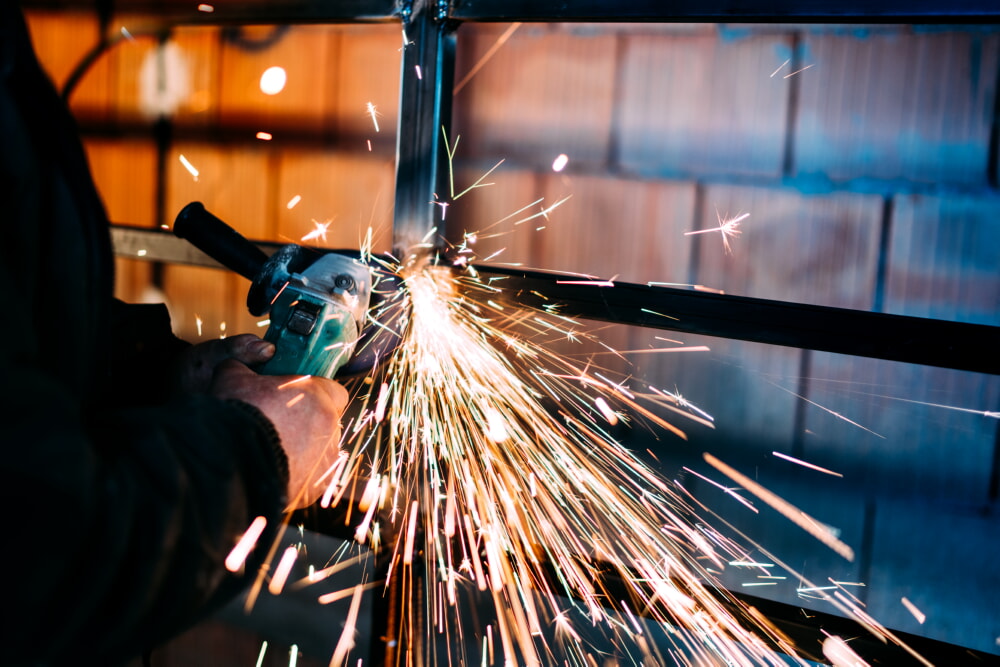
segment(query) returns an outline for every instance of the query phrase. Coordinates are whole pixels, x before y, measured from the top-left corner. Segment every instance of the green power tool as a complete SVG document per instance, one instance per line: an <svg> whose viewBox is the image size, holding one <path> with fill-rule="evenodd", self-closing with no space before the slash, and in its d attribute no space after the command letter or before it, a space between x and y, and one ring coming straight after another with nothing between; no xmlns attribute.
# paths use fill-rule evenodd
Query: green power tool
<svg viewBox="0 0 1000 667"><path fill-rule="evenodd" d="M359 252L310 248L294 244L283 246L269 257L255 245L210 212L199 202L192 202L182 209L175 220L173 231L224 265L252 281L247 300L248 309L255 317L269 314L270 324L264 338L276 345L275 356L258 370L269 375L312 375L330 378L368 372L389 356L401 339L409 315L400 288L402 280L386 268L386 264Z"/></svg>

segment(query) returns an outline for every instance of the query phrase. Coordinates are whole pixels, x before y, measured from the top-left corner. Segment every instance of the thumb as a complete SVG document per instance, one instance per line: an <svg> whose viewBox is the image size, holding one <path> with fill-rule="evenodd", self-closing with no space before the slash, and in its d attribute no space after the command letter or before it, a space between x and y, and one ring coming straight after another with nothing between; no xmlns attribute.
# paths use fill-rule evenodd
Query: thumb
<svg viewBox="0 0 1000 667"><path fill-rule="evenodd" d="M218 361L225 359L235 359L249 366L266 362L273 357L275 350L274 344L263 340L252 334L241 334L223 340L224 350Z"/></svg>

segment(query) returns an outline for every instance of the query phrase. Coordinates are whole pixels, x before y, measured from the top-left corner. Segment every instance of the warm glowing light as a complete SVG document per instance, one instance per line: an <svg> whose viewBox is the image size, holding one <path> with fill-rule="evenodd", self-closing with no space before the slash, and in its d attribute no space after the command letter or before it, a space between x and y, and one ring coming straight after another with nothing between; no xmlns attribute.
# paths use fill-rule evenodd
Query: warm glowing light
<svg viewBox="0 0 1000 667"><path fill-rule="evenodd" d="M555 172L560 172L567 166L569 158L566 154L559 154L555 159L552 164L552 170Z"/></svg>
<svg viewBox="0 0 1000 667"><path fill-rule="evenodd" d="M260 140L267 141L271 141L274 136L270 133L262 131L258 131L256 134L256 138Z"/></svg>
<svg viewBox="0 0 1000 667"><path fill-rule="evenodd" d="M179 160L186 170L191 174L195 181L197 181L199 176L199 172L187 158L182 154L179 155Z"/></svg>
<svg viewBox="0 0 1000 667"><path fill-rule="evenodd" d="M281 92L285 87L287 80L287 74L283 67L273 66L264 71L260 79L259 86L261 91L267 95L275 95Z"/></svg>
<svg viewBox="0 0 1000 667"><path fill-rule="evenodd" d="M289 210L293 209L302 199L301 195L295 195L287 202L286 207Z"/></svg>

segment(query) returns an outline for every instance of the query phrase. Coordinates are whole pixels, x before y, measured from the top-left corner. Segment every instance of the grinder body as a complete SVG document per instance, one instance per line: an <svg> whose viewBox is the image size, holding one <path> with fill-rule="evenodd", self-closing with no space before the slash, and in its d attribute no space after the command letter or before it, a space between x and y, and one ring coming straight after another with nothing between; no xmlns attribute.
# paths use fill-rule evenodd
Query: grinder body
<svg viewBox="0 0 1000 667"><path fill-rule="evenodd" d="M250 296L255 300L269 303L270 324L264 339L276 344L275 356L258 370L263 373L274 375L299 374L332 378L351 359L363 328L370 301L371 279L368 267L352 258L334 254L323 254L316 259L301 274L288 272L287 267L272 261L266 263L263 271L277 271L277 276L262 275L263 282L281 287L260 288L256 280L253 290L266 289L264 294ZM298 246L291 246L304 253L308 251Z"/></svg>
<svg viewBox="0 0 1000 667"><path fill-rule="evenodd" d="M331 378L337 375L351 375L370 370L398 344L406 318L398 296L399 278L364 261L360 252L318 250L292 244L280 248L270 257L221 220L207 211L200 202L191 202L178 215L172 231L224 265L252 281L247 299L248 311L257 316L269 315L269 327L263 339L275 343L276 351L272 359L256 370L269 375L312 375Z"/></svg>

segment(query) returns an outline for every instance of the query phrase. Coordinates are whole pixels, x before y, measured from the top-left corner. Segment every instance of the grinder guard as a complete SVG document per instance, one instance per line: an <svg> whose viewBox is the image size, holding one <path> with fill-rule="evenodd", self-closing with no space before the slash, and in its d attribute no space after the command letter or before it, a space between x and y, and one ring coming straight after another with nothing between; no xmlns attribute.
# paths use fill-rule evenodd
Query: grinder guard
<svg viewBox="0 0 1000 667"><path fill-rule="evenodd" d="M286 246L266 262L248 295L248 305L254 314L260 314L260 304L270 311L270 325L264 339L276 344L275 356L260 368L260 372L271 375L302 374L332 378L352 356L365 324L371 293L371 273L367 265L345 256L332 253L322 254L300 273L293 270L304 255L316 256L300 246Z"/></svg>
<svg viewBox="0 0 1000 667"><path fill-rule="evenodd" d="M248 310L257 317L270 312L270 326L264 338L276 345L276 355L259 370L267 374L302 374L328 377L356 375L369 372L389 356L398 344L408 323L409 308L402 289L402 279L390 269L391 263L358 251L319 250L293 244L281 247L269 257L234 229L206 210L200 202L190 202L176 217L173 232L252 282L247 299Z"/></svg>

